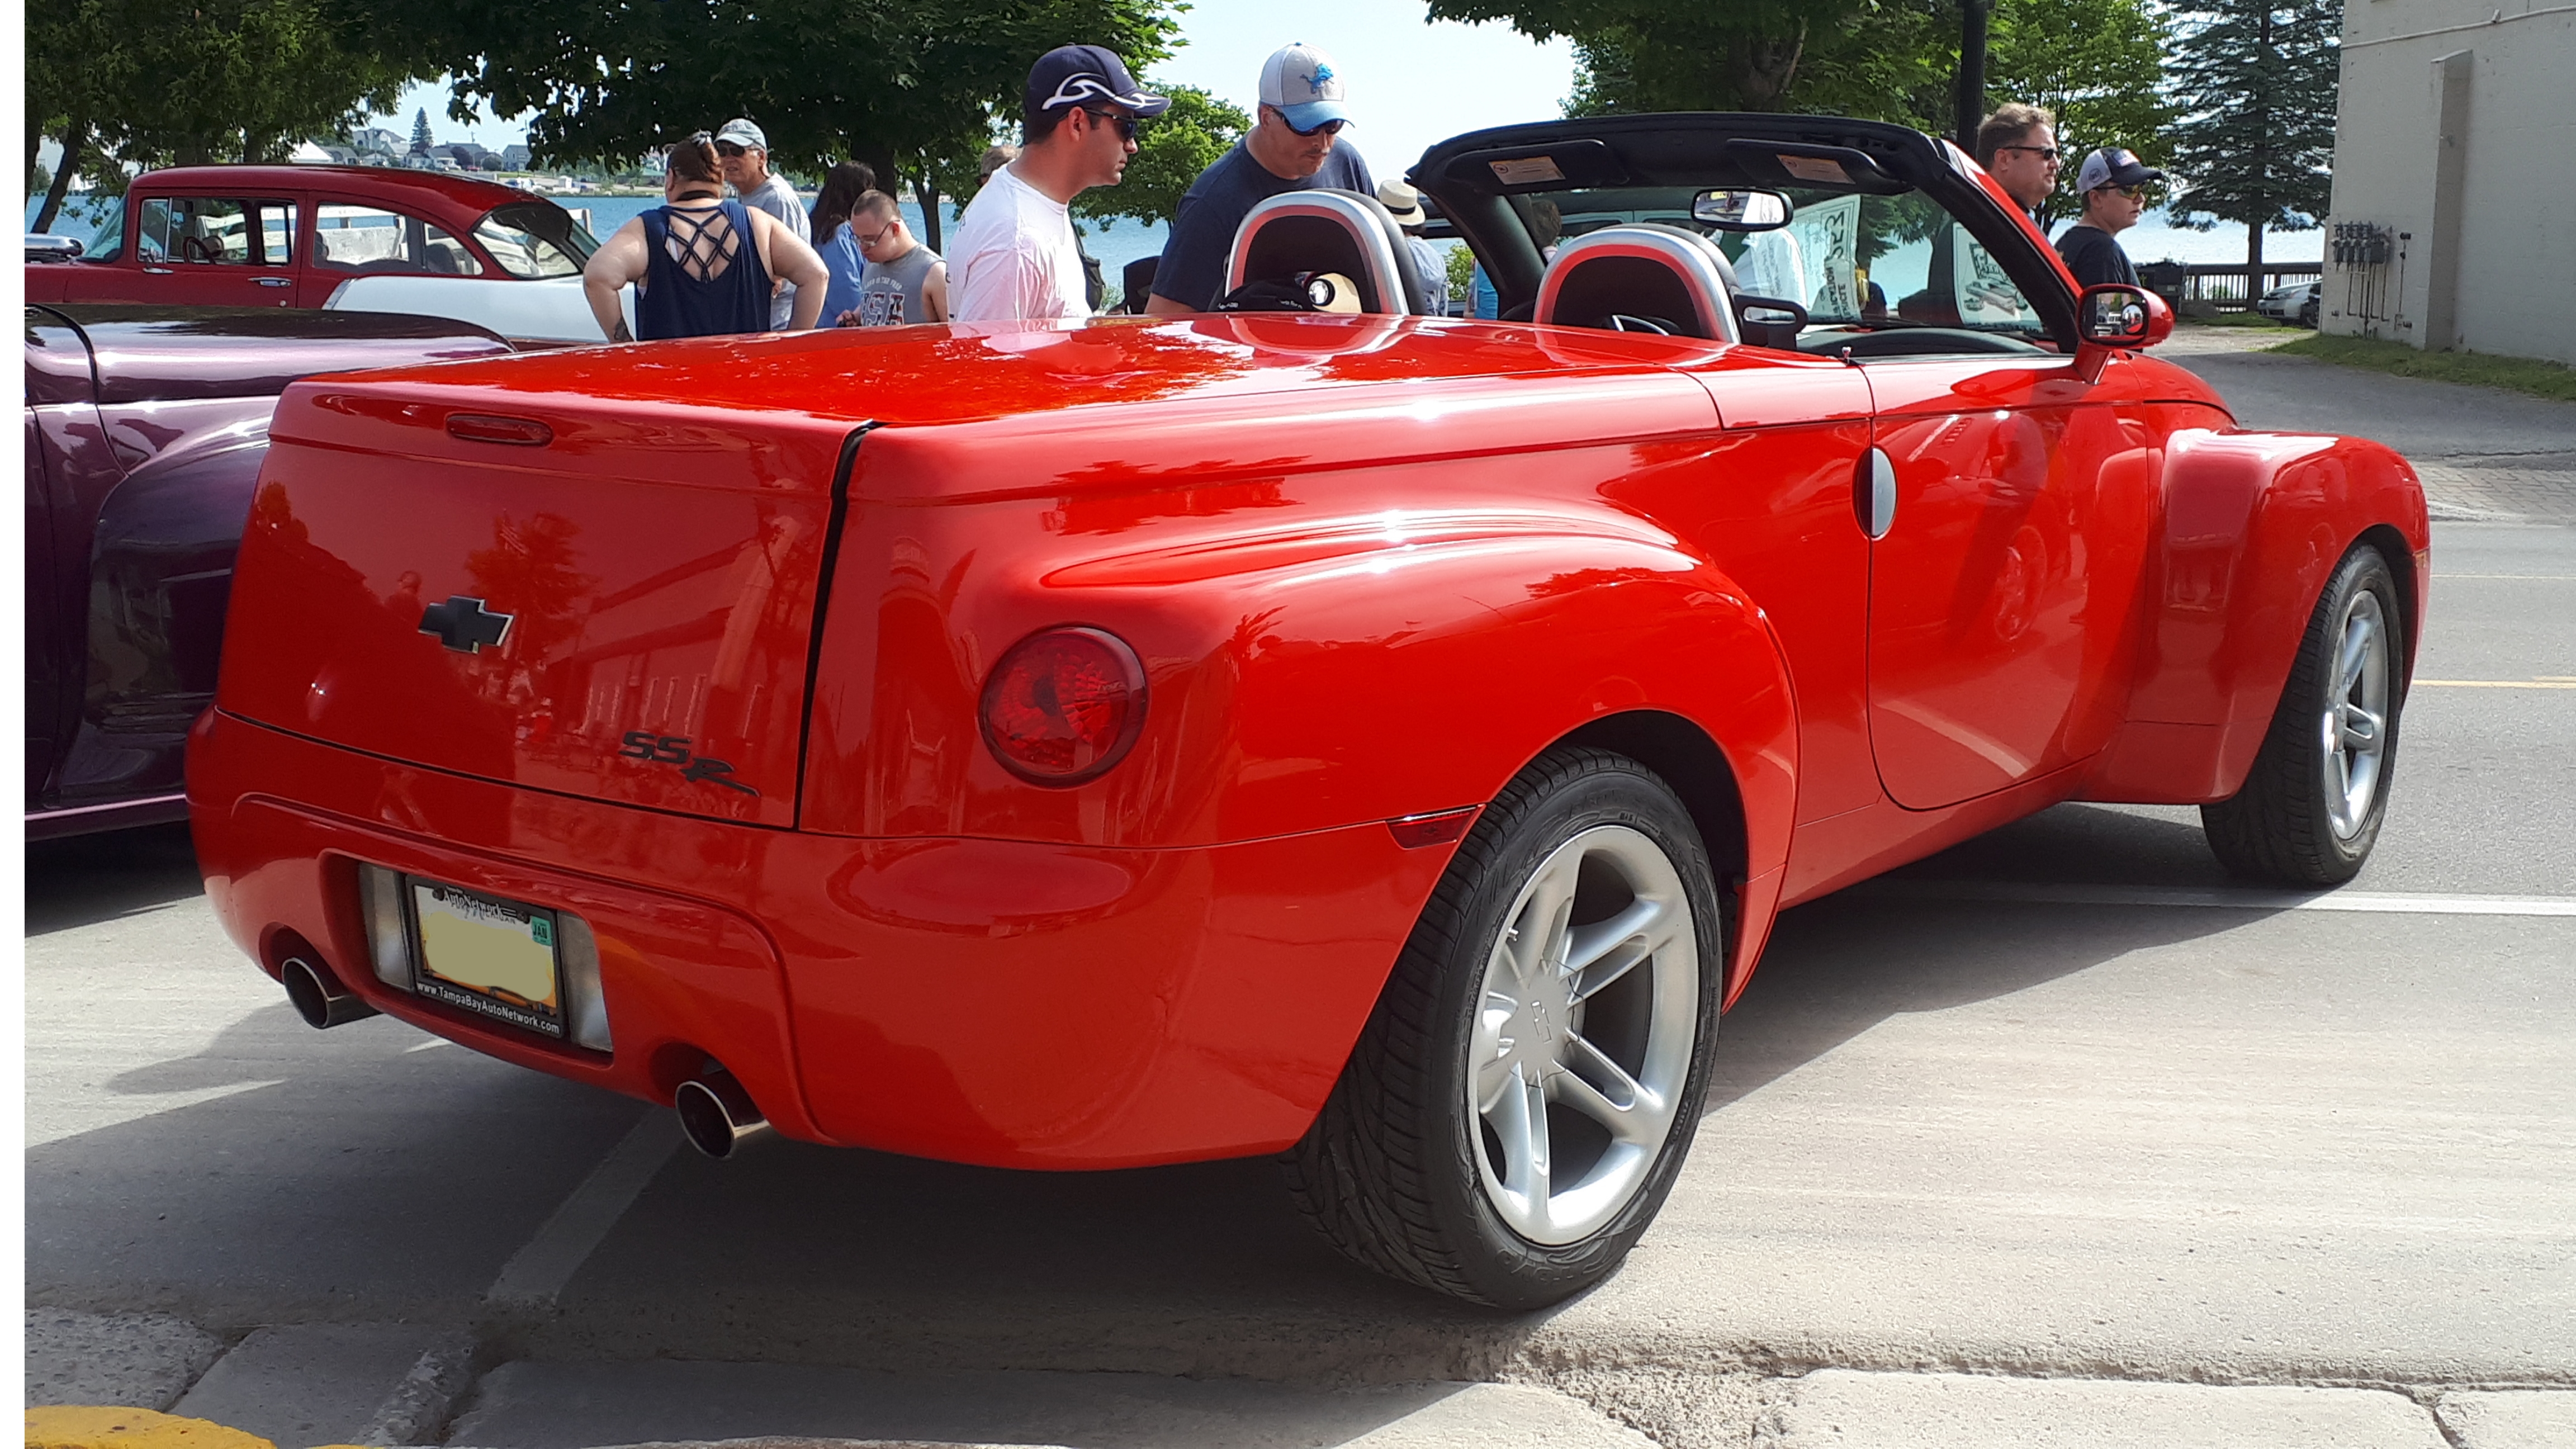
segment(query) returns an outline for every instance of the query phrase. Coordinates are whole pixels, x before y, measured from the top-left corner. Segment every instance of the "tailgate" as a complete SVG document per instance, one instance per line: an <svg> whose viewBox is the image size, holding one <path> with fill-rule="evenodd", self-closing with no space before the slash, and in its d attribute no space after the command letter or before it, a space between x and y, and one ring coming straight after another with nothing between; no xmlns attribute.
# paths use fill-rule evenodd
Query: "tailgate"
<svg viewBox="0 0 2576 1449"><path fill-rule="evenodd" d="M792 414L442 388L430 383L325 381L298 385L282 399L236 572L218 706L245 719L391 759L554 792L690 814L792 827L815 606L848 424Z"/></svg>

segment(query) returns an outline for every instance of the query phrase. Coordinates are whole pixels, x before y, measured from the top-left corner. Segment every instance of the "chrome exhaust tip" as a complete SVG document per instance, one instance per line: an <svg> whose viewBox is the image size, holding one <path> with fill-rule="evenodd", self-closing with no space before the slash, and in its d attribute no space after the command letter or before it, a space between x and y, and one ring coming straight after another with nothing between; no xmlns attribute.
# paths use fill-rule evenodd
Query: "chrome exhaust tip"
<svg viewBox="0 0 2576 1449"><path fill-rule="evenodd" d="M378 1015L378 1011L355 995L344 991L328 971L300 957L288 957L282 964L279 976L291 1004L308 1026L323 1029Z"/></svg>
<svg viewBox="0 0 2576 1449"><path fill-rule="evenodd" d="M773 1130L740 1083L730 1072L721 1072L683 1082L675 1091L674 1106L684 1135L691 1144L708 1157L722 1161L735 1153L745 1143Z"/></svg>

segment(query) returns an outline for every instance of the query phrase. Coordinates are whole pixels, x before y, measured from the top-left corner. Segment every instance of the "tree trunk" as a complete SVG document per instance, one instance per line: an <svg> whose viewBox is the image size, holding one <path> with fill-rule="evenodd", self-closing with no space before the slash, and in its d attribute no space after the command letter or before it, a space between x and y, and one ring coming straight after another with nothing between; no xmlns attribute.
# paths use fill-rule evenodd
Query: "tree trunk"
<svg viewBox="0 0 2576 1449"><path fill-rule="evenodd" d="M38 215L32 224L32 230L38 233L47 232L58 215L71 178L77 169L80 155L87 143L89 124L84 113L76 113L69 118L61 138L62 153Z"/></svg>
<svg viewBox="0 0 2576 1449"><path fill-rule="evenodd" d="M2248 302L2260 297L2266 290L2263 271L2265 225L2259 221L2248 224Z"/></svg>
<svg viewBox="0 0 2576 1449"><path fill-rule="evenodd" d="M1768 111L1781 109L1803 53L1806 25L1802 21L1794 38L1778 39L1739 35L1729 43L1728 76L1741 105L1747 110Z"/></svg>
<svg viewBox="0 0 2576 1449"><path fill-rule="evenodd" d="M1955 96L1956 141L1961 150L1976 155L1976 131L1984 116L1985 79L1992 0L1961 0L1962 41Z"/></svg>
<svg viewBox="0 0 2576 1449"><path fill-rule="evenodd" d="M941 195L926 168L916 176L913 185L916 199L920 206L923 220L921 242L933 252L940 252L942 245Z"/></svg>

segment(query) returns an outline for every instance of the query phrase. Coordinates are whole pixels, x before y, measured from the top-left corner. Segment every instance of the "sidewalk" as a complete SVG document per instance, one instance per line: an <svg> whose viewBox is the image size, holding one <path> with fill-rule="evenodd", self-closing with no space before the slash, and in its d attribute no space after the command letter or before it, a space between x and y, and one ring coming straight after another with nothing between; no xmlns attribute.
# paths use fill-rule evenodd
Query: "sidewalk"
<svg viewBox="0 0 2576 1449"><path fill-rule="evenodd" d="M443 1444L484 1449L594 1449L615 1445L773 1449L909 1445L1052 1446L1061 1449L1838 1449L2563 1449L2576 1443L2576 1389L2426 1386L2236 1385L1829 1369L1778 1373L1583 1364L1528 1369L1537 1382L1317 1385L1120 1373L1006 1372L915 1374L785 1363L504 1361L483 1368L471 1342L412 1325L346 1325L257 1330L217 1355L213 1337L171 1318L112 1318L30 1311L30 1402L129 1403L245 1431L285 1449L331 1444ZM143 1442L142 1438L36 1439L70 1449Z"/></svg>
<svg viewBox="0 0 2576 1449"><path fill-rule="evenodd" d="M2497 390L2387 375L2263 350L2303 333L2289 330L2185 326L2151 354L2196 372L2218 388L2243 427L2332 432L2377 439L2404 453L2419 471L2436 520L2576 523L2576 406Z"/></svg>

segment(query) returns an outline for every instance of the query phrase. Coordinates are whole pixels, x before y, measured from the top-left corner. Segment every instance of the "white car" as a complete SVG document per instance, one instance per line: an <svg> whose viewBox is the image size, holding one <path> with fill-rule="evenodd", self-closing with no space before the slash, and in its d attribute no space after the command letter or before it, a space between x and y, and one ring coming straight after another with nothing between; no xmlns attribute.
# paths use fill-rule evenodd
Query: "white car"
<svg viewBox="0 0 2576 1449"><path fill-rule="evenodd" d="M324 305L333 310L405 313L438 317L477 324L514 340L596 343L605 341L587 302L579 275L531 281L450 276L374 274L353 277L339 285ZM620 299L630 334L634 331L634 293L629 287Z"/></svg>

